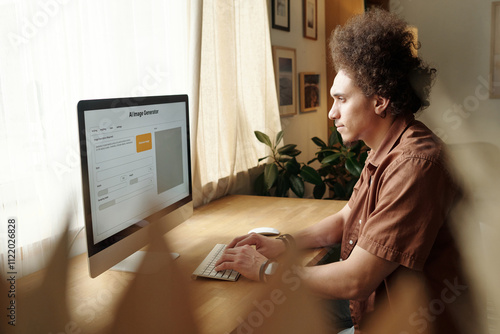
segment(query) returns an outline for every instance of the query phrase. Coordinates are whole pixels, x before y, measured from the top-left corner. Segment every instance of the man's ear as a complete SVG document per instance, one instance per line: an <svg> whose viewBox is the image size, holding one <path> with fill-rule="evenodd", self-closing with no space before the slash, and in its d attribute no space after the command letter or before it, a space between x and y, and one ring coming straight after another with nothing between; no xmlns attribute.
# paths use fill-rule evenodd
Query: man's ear
<svg viewBox="0 0 500 334"><path fill-rule="evenodd" d="M389 104L390 100L390 99L383 97L379 95L375 95L374 97L374 101L375 113L380 116L384 118L387 114L387 108Z"/></svg>

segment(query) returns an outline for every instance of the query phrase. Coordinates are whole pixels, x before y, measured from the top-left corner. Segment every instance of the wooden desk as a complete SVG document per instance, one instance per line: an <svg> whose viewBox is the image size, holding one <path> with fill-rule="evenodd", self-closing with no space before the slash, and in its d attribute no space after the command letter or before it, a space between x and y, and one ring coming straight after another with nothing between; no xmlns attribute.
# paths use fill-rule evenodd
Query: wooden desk
<svg viewBox="0 0 500 334"><path fill-rule="evenodd" d="M191 218L166 234L166 239L171 250L181 255L175 262L193 298L194 316L202 333L229 333L239 324L237 319L252 301L252 292L263 283L254 282L242 277L236 282L229 282L205 279L191 280L191 274L216 243L228 243L235 237L246 233L252 228L264 226L275 227L283 233L294 233L338 211L345 205L344 201L246 196L226 196L196 210ZM94 279L89 278L87 270L86 255L82 254L71 260L67 296L71 319L82 329L82 333L97 333L112 321L117 304L124 289L135 276L130 273L108 271ZM19 289L32 289L40 279L40 275L36 273L19 280Z"/></svg>

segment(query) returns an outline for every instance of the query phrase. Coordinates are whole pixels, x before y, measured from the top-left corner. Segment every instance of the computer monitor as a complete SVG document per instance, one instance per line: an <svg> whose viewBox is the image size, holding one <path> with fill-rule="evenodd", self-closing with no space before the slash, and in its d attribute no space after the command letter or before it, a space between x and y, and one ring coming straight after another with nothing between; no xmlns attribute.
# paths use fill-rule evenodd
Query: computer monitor
<svg viewBox="0 0 500 334"><path fill-rule="evenodd" d="M137 264L129 263L150 241L150 229L164 233L176 226L191 216L193 211L192 196L188 99L187 95L175 95L108 99L84 100L79 102L77 106L81 160L83 200L90 277L95 277L119 263L125 264L122 270L134 271Z"/></svg>

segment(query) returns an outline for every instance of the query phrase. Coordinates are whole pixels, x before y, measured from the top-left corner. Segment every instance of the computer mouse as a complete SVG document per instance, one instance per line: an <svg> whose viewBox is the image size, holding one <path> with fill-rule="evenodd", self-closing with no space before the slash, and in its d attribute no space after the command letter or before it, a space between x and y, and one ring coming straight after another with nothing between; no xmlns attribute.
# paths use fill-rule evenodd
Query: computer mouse
<svg viewBox="0 0 500 334"><path fill-rule="evenodd" d="M247 233L257 233L262 235L269 236L279 235L280 233L280 231L274 228L270 227L259 227L251 230Z"/></svg>

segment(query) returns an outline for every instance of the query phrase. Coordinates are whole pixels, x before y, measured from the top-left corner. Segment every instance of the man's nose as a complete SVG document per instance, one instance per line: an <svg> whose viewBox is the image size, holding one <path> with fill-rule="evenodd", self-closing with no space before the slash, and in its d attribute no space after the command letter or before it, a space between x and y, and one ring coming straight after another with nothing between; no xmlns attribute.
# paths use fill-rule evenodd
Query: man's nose
<svg viewBox="0 0 500 334"><path fill-rule="evenodd" d="M331 109L330 110L328 114L328 117L331 121L332 120L338 119L339 114L338 113L338 109L335 102L334 102Z"/></svg>

